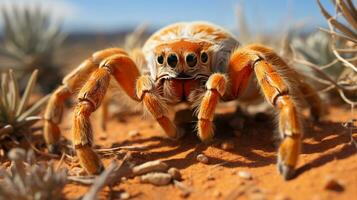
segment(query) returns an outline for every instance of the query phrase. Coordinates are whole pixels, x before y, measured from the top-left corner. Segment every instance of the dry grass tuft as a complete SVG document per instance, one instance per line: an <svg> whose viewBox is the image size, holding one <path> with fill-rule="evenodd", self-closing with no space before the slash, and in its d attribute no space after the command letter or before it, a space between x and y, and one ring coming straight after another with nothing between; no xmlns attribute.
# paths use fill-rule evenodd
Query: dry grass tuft
<svg viewBox="0 0 357 200"><path fill-rule="evenodd" d="M37 79L38 71L36 70L33 72L28 82L24 92L21 97L19 87L14 74L12 70L10 70L6 73L1 73L0 98L0 148L6 151L12 147L16 146L24 139L29 139L33 131L32 126L38 121L42 119L40 116L37 116L41 109L48 100L48 96L42 98L32 105L29 105L30 96L33 95L33 91Z"/></svg>
<svg viewBox="0 0 357 200"><path fill-rule="evenodd" d="M0 185L0 200L6 199L17 200L28 200L63 199L62 191L67 181L67 175L66 170L62 169L56 170L51 163L45 163L37 164L35 158L33 151L26 152L24 149L14 148L9 152L8 156L11 161L11 165L8 170L0 169L1 184Z"/></svg>

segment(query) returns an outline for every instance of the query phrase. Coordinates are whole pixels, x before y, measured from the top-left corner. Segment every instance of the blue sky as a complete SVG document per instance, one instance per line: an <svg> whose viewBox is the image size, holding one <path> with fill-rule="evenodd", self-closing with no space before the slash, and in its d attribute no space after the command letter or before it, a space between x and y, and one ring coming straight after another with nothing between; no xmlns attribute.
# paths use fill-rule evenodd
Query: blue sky
<svg viewBox="0 0 357 200"><path fill-rule="evenodd" d="M123 27L134 26L138 25L142 23L147 23L154 27L159 27L179 21L206 20L230 29L236 28L237 20L235 10L238 5L242 6L247 17L249 25L257 31L264 31L279 30L283 25L303 22L312 26L321 25L325 25L324 19L321 15L315 0L211 0L128 0L11 0L19 4L31 4L38 2L44 4L46 8L51 9L55 14L64 20L64 28L68 31L85 31L87 30L96 32L117 30ZM329 10L333 10L330 0L321 0ZM10 0L0 0L0 4L9 4Z"/></svg>

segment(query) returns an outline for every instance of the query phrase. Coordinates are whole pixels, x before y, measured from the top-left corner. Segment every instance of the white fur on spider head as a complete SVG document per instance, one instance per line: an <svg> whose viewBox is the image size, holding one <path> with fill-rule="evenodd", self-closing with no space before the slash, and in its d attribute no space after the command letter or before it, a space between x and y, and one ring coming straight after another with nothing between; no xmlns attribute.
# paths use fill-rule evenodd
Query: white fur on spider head
<svg viewBox="0 0 357 200"><path fill-rule="evenodd" d="M170 25L159 30L151 36L143 46L143 52L148 65L147 67L149 71L152 78L155 79L157 74L157 70L155 64L155 60L154 49L158 46L162 44L177 41L182 39L192 41L203 41L208 42L212 44L211 51L215 53L213 53L212 63L211 70L212 68L212 73L217 72L225 72L227 71L229 59L232 52L235 49L239 46L239 43L235 37L231 33L220 27L216 25L206 22L181 22ZM198 27L207 26L215 31L209 33L205 31L197 31Z"/></svg>

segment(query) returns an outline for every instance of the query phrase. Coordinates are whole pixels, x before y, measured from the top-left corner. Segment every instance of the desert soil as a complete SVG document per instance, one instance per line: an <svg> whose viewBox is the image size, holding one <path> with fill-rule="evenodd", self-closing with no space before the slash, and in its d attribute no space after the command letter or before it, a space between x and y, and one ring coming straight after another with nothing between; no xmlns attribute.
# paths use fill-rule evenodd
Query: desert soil
<svg viewBox="0 0 357 200"><path fill-rule="evenodd" d="M293 180L285 181L278 173L276 167L276 151L278 143L275 136L273 119L264 115L258 115L247 117L235 112L235 106L222 106L216 119L216 136L214 141L209 145L201 143L193 131L188 130L185 136L180 140L175 142L164 138L161 130L154 120L143 118L142 114L126 114L111 116L107 124L107 131L101 131L96 120L92 120L95 132L95 142L98 148L105 148L119 146L146 146L145 150L131 152L134 161L138 163L154 160L162 160L170 166L178 168L182 174L182 183L190 190L189 195L172 184L165 186L155 186L140 182L139 178L129 178L113 188L111 193L107 187L100 195L102 199L112 198L117 199L122 192L127 192L132 199L234 199L353 199L357 198L357 148L350 144L349 130L341 125L351 117L348 108L331 108L326 117L320 122L315 123L305 118L306 123L305 127L306 131L303 142L303 148L298 165L297 174ZM87 192L88 187L75 184L68 184L65 188L65 196L69 199L77 199ZM70 128L71 110L67 110L62 128L65 137L69 138ZM210 159L208 164L201 163L196 160L196 156L201 153L205 155ZM338 186L331 189L326 189L327 180L334 180L338 182ZM252 178L248 180L241 177L239 172L245 172L251 174ZM123 158L115 156L103 159L107 166L111 160ZM233 143L233 148L222 148L222 143ZM243 122L238 131L236 124ZM357 139L357 133L355 129L353 136ZM127 133L137 131L137 135Z"/></svg>

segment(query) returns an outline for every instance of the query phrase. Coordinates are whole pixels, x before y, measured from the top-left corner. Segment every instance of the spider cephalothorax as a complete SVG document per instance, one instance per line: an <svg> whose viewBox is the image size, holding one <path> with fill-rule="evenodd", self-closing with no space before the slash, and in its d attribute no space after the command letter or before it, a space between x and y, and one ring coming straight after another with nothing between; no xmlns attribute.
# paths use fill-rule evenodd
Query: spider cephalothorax
<svg viewBox="0 0 357 200"><path fill-rule="evenodd" d="M149 38L143 47L141 53L136 52L130 55L122 49L116 48L106 49L95 53L72 72L64 78L63 84L53 94L46 109L45 137L50 150L55 150L60 131L58 127L61 117L63 101L79 89L78 102L74 110L74 114L72 131L74 147L83 167L92 174L102 171L101 161L92 149L92 131L89 116L99 107L108 88L109 82L112 76L116 80L129 97L138 102L143 102L144 106L158 122L168 137L177 138L181 135L179 130L168 117L167 108L181 102L186 102L197 107L197 130L199 138L205 142L211 140L214 135L213 122L215 108L220 100L227 101L234 100L246 94L248 82L254 77L257 81L266 100L279 111L279 130L282 140L278 153L278 169L286 179L291 178L298 159L302 134L302 126L296 101L298 94L309 94L304 97L308 101L312 114L316 117L320 116L321 110L320 100L315 90L306 83L297 72L290 68L280 57L267 47L256 44L238 48L238 41L229 33L222 28L212 24L200 22L173 24L158 31ZM145 66L141 76L135 61L142 59ZM81 81L84 77L88 77L85 81Z"/></svg>

